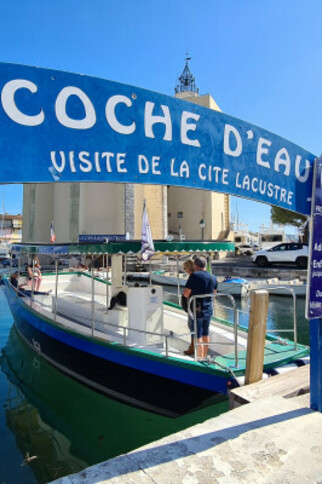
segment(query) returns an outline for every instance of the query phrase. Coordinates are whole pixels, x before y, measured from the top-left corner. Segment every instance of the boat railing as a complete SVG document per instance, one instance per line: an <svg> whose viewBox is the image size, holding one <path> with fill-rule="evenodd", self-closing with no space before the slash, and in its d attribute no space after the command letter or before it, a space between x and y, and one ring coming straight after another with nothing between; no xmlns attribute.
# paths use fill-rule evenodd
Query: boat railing
<svg viewBox="0 0 322 484"><path fill-rule="evenodd" d="M231 309L233 310L233 329L234 339L233 343L234 347L235 363L235 367L239 366L238 365L238 336L237 313L237 309L235 300L231 294L227 293L213 293L211 294L195 295L189 298L188 307L188 313L193 322L194 327L194 331L191 333L195 335L194 354L194 359L197 360L199 356L198 353L198 348L205 346L213 346L225 344L225 343L221 342L197 342L197 310L198 302L202 299L212 299L212 308L213 308L215 300L219 298L226 297L230 301L232 305ZM231 345L230 342L226 344Z"/></svg>
<svg viewBox="0 0 322 484"><path fill-rule="evenodd" d="M295 292L291 287L281 286L274 286L276 287L271 287L270 286L269 291L280 291L281 289L290 292L293 298L293 328L289 329L268 329L267 328L266 333L293 333L294 345L294 349L297 350L297 297ZM253 289L249 291L248 292L248 298L251 293L256 291L258 289Z"/></svg>
<svg viewBox="0 0 322 484"><path fill-rule="evenodd" d="M293 333L294 349L297 350L297 343L298 345L297 336L297 296L295 291L291 287L281 286L274 287L270 287L268 292L284 290L290 292L293 298L293 324L292 328L288 329L267 329L265 333ZM241 315L249 315L249 311L238 309L236 310L237 322L237 326L242 328L247 329L247 325L240 324ZM247 305L249 310L249 295L260 288L255 289L248 290L248 300ZM220 309L230 310L234 309L228 306L221 304ZM216 318L216 305L214 308L214 314ZM265 289L265 287L262 288Z"/></svg>
<svg viewBox="0 0 322 484"><path fill-rule="evenodd" d="M214 303L213 310L213 316L216 320L220 322L221 320L226 323L227 319L219 315L218 314L219 310L223 310L232 311L234 310L234 307L230 306L226 306L225 304L215 305ZM247 331L247 325L243 325L241 322L242 317L240 315L249 316L249 311L244 309L238 309L236 306L236 310L237 326L238 328L242 328ZM219 293L217 294L222 294L226 295L226 293Z"/></svg>
<svg viewBox="0 0 322 484"><path fill-rule="evenodd" d="M128 345L128 336L130 332L140 333L146 335L152 336L164 339L164 345L166 357L169 357L169 343L168 339L169 337L173 338L174 336L173 332L169 331L166 333L155 332L136 328L132 328L128 326L106 322L105 321L104 325L117 330L122 330L123 345L126 346ZM27 294L19 288L17 292L15 289L18 298L18 296L26 298L28 301L30 306L36 304L48 311L48 310L52 311L52 306L50 306L39 299L35 300L31 295ZM83 321L87 319L90 324L86 327L92 330L92 336L95 337L95 319L83 317ZM63 326L67 326L57 320L57 316L60 316L64 318L64 315L59 313L57 306L55 304L55 308L53 316L56 324Z"/></svg>

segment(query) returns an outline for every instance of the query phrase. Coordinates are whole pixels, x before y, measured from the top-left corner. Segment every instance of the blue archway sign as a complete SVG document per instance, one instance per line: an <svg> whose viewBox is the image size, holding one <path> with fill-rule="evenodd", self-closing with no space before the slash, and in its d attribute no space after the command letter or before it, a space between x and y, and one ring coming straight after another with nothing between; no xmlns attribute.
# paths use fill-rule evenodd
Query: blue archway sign
<svg viewBox="0 0 322 484"><path fill-rule="evenodd" d="M239 196L275 205L304 214L310 214L313 154L278 136L242 120L178 99L135 87L101 79L58 71L11 64L0 64L0 183L87 182L113 182L168 185L211 190Z"/></svg>
<svg viewBox="0 0 322 484"><path fill-rule="evenodd" d="M101 79L46 69L10 64L0 64L0 183L97 182L116 182L180 186L222 192L274 205L307 215L311 214L311 204L314 155L294 144L276 135L242 120L178 99L135 87ZM311 323L311 407L322 411L322 319L313 319Z"/></svg>

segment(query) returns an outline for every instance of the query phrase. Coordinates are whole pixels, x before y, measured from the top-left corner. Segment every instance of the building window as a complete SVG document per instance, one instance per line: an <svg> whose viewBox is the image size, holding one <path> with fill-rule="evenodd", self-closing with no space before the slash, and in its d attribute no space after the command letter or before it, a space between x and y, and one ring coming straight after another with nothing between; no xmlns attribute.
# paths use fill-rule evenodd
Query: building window
<svg viewBox="0 0 322 484"><path fill-rule="evenodd" d="M177 212L177 218L183 218L183 212Z"/></svg>
<svg viewBox="0 0 322 484"><path fill-rule="evenodd" d="M168 218L171 218L171 213L168 213Z"/></svg>

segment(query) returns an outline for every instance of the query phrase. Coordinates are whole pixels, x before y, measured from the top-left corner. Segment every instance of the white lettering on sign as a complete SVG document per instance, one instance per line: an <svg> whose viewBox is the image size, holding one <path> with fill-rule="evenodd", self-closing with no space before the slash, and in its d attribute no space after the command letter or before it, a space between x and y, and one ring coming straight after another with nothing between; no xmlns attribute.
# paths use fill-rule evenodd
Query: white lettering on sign
<svg viewBox="0 0 322 484"><path fill-rule="evenodd" d="M300 169L300 165L302 158L300 155L297 155L295 161L295 175L298 180L302 183L304 183L308 180L311 168L310 164L308 160L305 160L305 169L303 174L301 176Z"/></svg>
<svg viewBox="0 0 322 484"><path fill-rule="evenodd" d="M286 148L280 143L256 135L256 130L250 130L247 125L242 133L242 125L236 121L236 127L230 122L226 124L219 120L217 130L223 130L218 135L223 143L222 149L224 154L238 163L238 158L253 155L257 166L249 166L248 173L236 173L239 166L235 169L236 186L244 191L262 195L292 207L294 193L273 182L261 180L258 168L267 172L263 178L274 180L274 172L286 177L295 176L296 180L303 184L307 182L310 176L312 166L308 160ZM122 135L132 135L138 130L150 139L160 138L165 141L173 142L173 135L177 136L176 142L199 149L204 141L198 139L198 125L201 115L184 110L180 113L176 113L176 126L173 122L169 106L148 101L138 109L133 100L138 98L133 94L129 97L119 93L102 100L105 111L106 128ZM26 79L19 78L6 82L1 91L1 104L5 113L12 121L23 126L36 127L51 119L39 102L38 85ZM103 119L102 113L96 112L97 107L82 89L71 84L60 90L53 102L58 123L66 128L76 130L91 130L96 124L98 119ZM127 172L124 153L97 152L88 152L91 143L84 146L84 150L76 151L50 151L53 168L61 174L68 165L72 173L82 172L87 173L93 171L110 173L115 169L121 173ZM196 163L197 175L201 180L217 184L229 185L229 169L216 166L207 163L207 155L215 159L215 147L210 144L205 147L205 156L201 159L202 164ZM159 156L140 154L138 160L139 173L150 173L154 175L161 175L161 161ZM170 163L171 176L190 178L190 168L187 161L178 161L173 157ZM73 98L77 98L77 104L81 103L84 113L81 119L75 118L67 108ZM205 123L209 132L202 133L207 140L212 134L210 123ZM252 170L257 168L256 177ZM141 120L142 124L139 130L138 124ZM119 145L119 150L127 150ZM223 153L218 153L220 160ZM140 118L143 109L142 120Z"/></svg>
<svg viewBox="0 0 322 484"><path fill-rule="evenodd" d="M285 148L281 148L277 153L275 157L274 169L278 172L280 171L280 165L284 166L284 174L288 176L289 176L290 172L290 163L291 165L290 158L288 152Z"/></svg>
<svg viewBox="0 0 322 484"><path fill-rule="evenodd" d="M120 123L117 119L115 113L115 109L118 104L123 103L128 107L132 107L132 101L128 97L121 95L115 95L110 98L107 102L105 112L107 121L113 130L122 134L128 135L133 133L136 128L136 124L134 122L127 126Z"/></svg>
<svg viewBox="0 0 322 484"><path fill-rule="evenodd" d="M149 161L146 156L142 155L138 155L138 165L139 173L144 174L146 174L150 172L150 165ZM153 175L161 175L161 172L159 168L160 157L158 156L152 156L151 163L151 171Z"/></svg>
<svg viewBox="0 0 322 484"><path fill-rule="evenodd" d="M56 101L55 106L55 110L58 121L64 126L74 129L89 129L95 125L96 121L96 113L92 103L86 94L80 89L73 86L69 86L62 89L58 95ZM66 106L68 99L72 96L77 96L83 104L85 111L85 117L82 119L73 119L68 116L66 110Z"/></svg>
<svg viewBox="0 0 322 484"><path fill-rule="evenodd" d="M58 173L62 173L68 164L72 173L76 173L78 169L83 172L87 173L92 171L101 172L103 167L104 167L103 171L110 173L114 171L121 173L127 173L128 171L126 165L126 153L95 152L91 155L88 151L81 151L76 153L73 151L66 152L62 151L57 152L51 150L50 155L52 164L54 168Z"/></svg>
<svg viewBox="0 0 322 484"><path fill-rule="evenodd" d="M170 113L168 106L162 105L161 106L164 116L153 115L153 111L156 104L151 102L146 102L145 107L145 120L144 124L145 128L145 135L151 138L155 138L153 131L153 125L160 123L165 125L165 133L163 139L168 141L172 141L172 123Z"/></svg>
<svg viewBox="0 0 322 484"><path fill-rule="evenodd" d="M224 153L230 155L230 156L239 157L242 152L242 142L241 137L237 129L231 125L227 124L225 125L224 136ZM234 137L236 145L234 149L231 149L230 141L230 137L231 133Z"/></svg>
<svg viewBox="0 0 322 484"><path fill-rule="evenodd" d="M195 123L187 123L188 119L193 119L197 121L198 121L200 117L201 116L196 114L187 112L188 111L184 111L182 112L181 123L181 140L183 144L185 144L193 146L200 147L200 143L198 139L189 139L187 136L187 132L190 131L195 131L197 126Z"/></svg>
<svg viewBox="0 0 322 484"><path fill-rule="evenodd" d="M270 168L270 164L269 162L262 159L262 155L267 154L268 154L269 151L268 148L263 146L265 144L269 147L271 146L271 142L270 141L260 137L258 143L257 152L257 156L256 160L258 165L262 166L269 169Z"/></svg>
<svg viewBox="0 0 322 484"><path fill-rule="evenodd" d="M221 167L215 166L211 166L207 167L204 163L199 166L198 172L199 178L203 181L213 181L218 184L218 183L222 183L223 184L228 185L229 183L228 179L229 171L228 169L222 169Z"/></svg>
<svg viewBox="0 0 322 484"><path fill-rule="evenodd" d="M174 157L171 161L171 167L170 172L171 176L184 178L189 178L190 174L189 166L187 162L185 160L180 163L181 162L176 162L175 158Z"/></svg>
<svg viewBox="0 0 322 484"><path fill-rule="evenodd" d="M251 177L248 175L243 175L239 172L237 172L236 177L236 187L242 189L246 191L251 191L255 193L259 192L261 195L265 195L274 200L285 203L291 206L294 193L283 188L278 185L259 179L256 177Z"/></svg>
<svg viewBox="0 0 322 484"><path fill-rule="evenodd" d="M7 115L15 122L22 125L29 126L36 126L40 125L44 121L45 117L43 110L41 108L39 114L35 115L28 115L21 112L16 105L15 100L15 93L20 89L25 89L29 90L33 94L38 91L38 87L32 82L27 80L21 79L18 79L7 82L2 90L1 96L1 100L3 108Z"/></svg>

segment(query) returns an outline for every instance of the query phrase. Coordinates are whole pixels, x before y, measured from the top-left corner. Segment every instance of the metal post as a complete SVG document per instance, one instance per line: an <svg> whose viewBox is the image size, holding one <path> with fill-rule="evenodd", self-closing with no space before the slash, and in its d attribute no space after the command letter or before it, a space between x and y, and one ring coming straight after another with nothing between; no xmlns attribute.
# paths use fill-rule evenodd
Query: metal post
<svg viewBox="0 0 322 484"><path fill-rule="evenodd" d="M34 254L32 257L32 280L31 297L32 301L34 298L34 278L35 280L34 276L35 262Z"/></svg>
<svg viewBox="0 0 322 484"><path fill-rule="evenodd" d="M19 281L21 268L20 265L20 257L18 257L18 273L17 284L18 294L19 292Z"/></svg>
<svg viewBox="0 0 322 484"><path fill-rule="evenodd" d="M234 300L233 302L233 306L234 314L233 319L234 317L234 340L235 364L236 369L238 366L238 332L239 318L239 314L237 313L236 304Z"/></svg>
<svg viewBox="0 0 322 484"><path fill-rule="evenodd" d="M10 278L11 280L12 272L12 252L10 252Z"/></svg>
<svg viewBox="0 0 322 484"><path fill-rule="evenodd" d="M54 316L54 320L56 323L57 316L58 300L57 302L58 290L58 270L59 260L57 259L55 259L55 301L54 305L55 309Z"/></svg>
<svg viewBox="0 0 322 484"><path fill-rule="evenodd" d="M94 275L94 259L92 254L92 262L91 273L92 277L91 296L91 309L92 327L92 336L94 336L95 325L94 318L94 282L95 284Z"/></svg>
<svg viewBox="0 0 322 484"><path fill-rule="evenodd" d="M197 347L198 343L197 338L197 326L196 307L196 300L194 297L193 302L193 312L194 316L193 320L194 324L194 359L196 362L197 358Z"/></svg>
<svg viewBox="0 0 322 484"><path fill-rule="evenodd" d="M315 410L322 412L322 319L311 319L310 322L310 407Z"/></svg>
<svg viewBox="0 0 322 484"><path fill-rule="evenodd" d="M297 300L296 295L294 291L292 291L293 293L293 309L294 313L293 317L294 327L294 337L293 335L294 341L294 349L297 350Z"/></svg>
<svg viewBox="0 0 322 484"><path fill-rule="evenodd" d="M181 293L180 288L180 284L179 267L179 255L176 256L177 268L177 285L178 301L179 306L180 304Z"/></svg>
<svg viewBox="0 0 322 484"><path fill-rule="evenodd" d="M127 257L125 254L124 259L124 283L122 284L126 285L127 279Z"/></svg>
<svg viewBox="0 0 322 484"><path fill-rule="evenodd" d="M106 272L106 308L108 312L109 302L109 288L108 271L108 256L107 254L105 258Z"/></svg>

